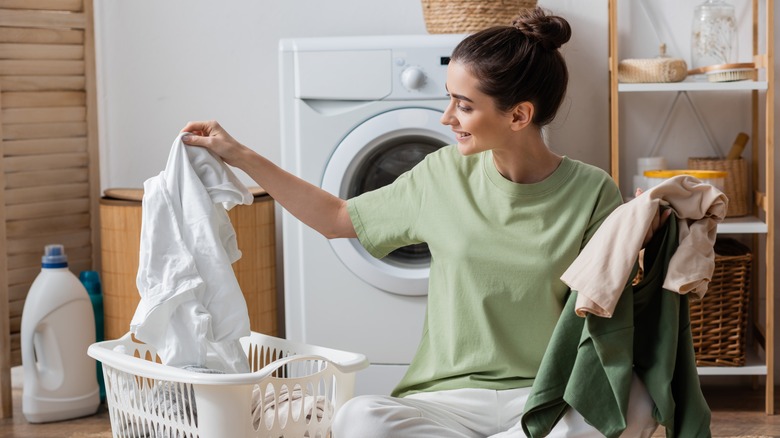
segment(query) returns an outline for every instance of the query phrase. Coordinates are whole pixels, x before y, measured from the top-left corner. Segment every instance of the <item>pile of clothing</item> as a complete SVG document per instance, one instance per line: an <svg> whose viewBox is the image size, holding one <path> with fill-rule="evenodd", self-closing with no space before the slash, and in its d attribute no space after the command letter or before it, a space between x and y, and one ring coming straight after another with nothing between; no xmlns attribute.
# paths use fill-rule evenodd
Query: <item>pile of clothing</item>
<svg viewBox="0 0 780 438"><path fill-rule="evenodd" d="M251 334L247 306L231 265L242 256L227 211L239 204L252 204L253 196L223 161L204 148L185 146L180 135L173 142L165 169L160 174L145 181L142 205L142 221L138 272L136 281L141 300L132 319L130 329L137 339L154 347L163 364L180 368L191 367L229 373L249 372L247 359L238 339Z"/></svg>

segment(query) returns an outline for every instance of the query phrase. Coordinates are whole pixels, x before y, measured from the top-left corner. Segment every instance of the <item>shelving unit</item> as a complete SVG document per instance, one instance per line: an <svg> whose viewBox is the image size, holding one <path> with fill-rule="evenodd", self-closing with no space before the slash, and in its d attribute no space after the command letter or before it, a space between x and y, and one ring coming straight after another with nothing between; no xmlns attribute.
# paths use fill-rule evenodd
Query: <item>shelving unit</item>
<svg viewBox="0 0 780 438"><path fill-rule="evenodd" d="M773 56L774 36L773 24L774 12L774 0L752 0L752 11L753 61L759 71L759 80L715 83L690 80L674 83L630 84L618 82L618 0L609 0L610 151L610 164L612 177L620 184L620 156L619 117L620 97L621 93L660 93L664 92L691 93L710 93L743 91L751 94L752 147L750 157L754 203L752 215L744 217L728 218L718 226L718 234L744 234L753 236L756 250L763 244L764 248L763 255L754 253L754 269L763 275L764 284L762 293L765 297L765 325L761 325L756 314L752 323L756 349L749 349L746 365L739 367L699 367L699 375L718 376L746 376L765 377L766 398L765 411L767 415L774 415L774 346L775 340L774 314L775 310L774 279L774 186L774 60ZM759 120L764 117L763 131L759 129ZM759 346L763 351L763 359L758 353ZM762 42L764 52L758 52ZM763 95L763 108L760 102Z"/></svg>

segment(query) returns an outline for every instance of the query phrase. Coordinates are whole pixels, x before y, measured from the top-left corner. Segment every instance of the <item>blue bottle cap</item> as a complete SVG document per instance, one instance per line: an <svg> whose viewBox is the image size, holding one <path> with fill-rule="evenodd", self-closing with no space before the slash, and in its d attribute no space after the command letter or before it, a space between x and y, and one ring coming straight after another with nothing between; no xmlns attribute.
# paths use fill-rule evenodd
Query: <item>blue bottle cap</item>
<svg viewBox="0 0 780 438"><path fill-rule="evenodd" d="M64 251L64 246L61 244L51 244L45 246L44 253L42 260L42 268L62 268L68 266L67 256Z"/></svg>

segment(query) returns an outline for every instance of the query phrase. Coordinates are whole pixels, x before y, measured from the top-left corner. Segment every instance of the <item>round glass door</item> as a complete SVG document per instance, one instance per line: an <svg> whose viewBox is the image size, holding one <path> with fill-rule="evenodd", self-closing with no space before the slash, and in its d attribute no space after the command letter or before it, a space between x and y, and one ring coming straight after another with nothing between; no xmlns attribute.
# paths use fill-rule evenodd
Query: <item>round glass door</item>
<svg viewBox="0 0 780 438"><path fill-rule="evenodd" d="M424 159L426 155L444 146L440 140L421 136L402 136L386 142L374 149L370 155L357 164L357 168L351 175L347 193L347 199L389 184L402 174L409 170ZM385 261L401 266L408 265L428 265L430 261L430 254L426 243L421 243L400 248L386 256Z"/></svg>
<svg viewBox="0 0 780 438"><path fill-rule="evenodd" d="M439 122L442 113L431 109L405 108L380 114L360 125L346 136L333 153L324 174L322 188L336 195L347 199L392 183L396 178L416 165L428 154L452 142L451 131ZM375 258L368 253L356 239L331 239L330 244L343 263L355 274L370 284L385 291L405 295L427 295L427 283L430 270L430 254L426 244L422 243L399 248L381 260Z"/></svg>

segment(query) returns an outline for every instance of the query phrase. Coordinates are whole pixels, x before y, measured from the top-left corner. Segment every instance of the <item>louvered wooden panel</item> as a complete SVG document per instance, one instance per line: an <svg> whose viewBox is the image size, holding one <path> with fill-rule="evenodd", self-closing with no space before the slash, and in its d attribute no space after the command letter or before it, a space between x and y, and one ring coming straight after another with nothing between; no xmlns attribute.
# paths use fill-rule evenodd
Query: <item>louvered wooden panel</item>
<svg viewBox="0 0 780 438"><path fill-rule="evenodd" d="M84 34L83 30L79 30L55 28L36 28L14 27L0 27L0 41L7 43L24 43L29 44L33 43L46 44L60 43L61 44L84 44Z"/></svg>
<svg viewBox="0 0 780 438"><path fill-rule="evenodd" d="M0 229L0 270L4 273L0 283L0 314L2 321L0 340L0 405L3 417L11 416L10 367L21 363L19 330L25 298L32 282L40 271L40 260L45 244L58 243L65 245L71 270L77 273L82 270L97 269L99 260L99 228L97 224L99 191L94 73L94 49L91 0L0 0L0 140L2 147L0 158L0 221L3 225Z"/></svg>
<svg viewBox="0 0 780 438"><path fill-rule="evenodd" d="M3 111L2 118L5 124L25 124L46 123L69 122L83 122L86 118L86 107L63 107L61 108L22 108L8 109Z"/></svg>
<svg viewBox="0 0 780 438"><path fill-rule="evenodd" d="M7 140L3 142L4 148L4 156L7 157L25 155L31 155L53 153L82 152L87 151L87 139L83 138L71 138L69 139L40 139L11 141Z"/></svg>
<svg viewBox="0 0 780 438"><path fill-rule="evenodd" d="M0 89L8 91L40 91L56 89L71 91L84 89L85 85L85 78L78 76L16 76L9 75L5 76L0 76Z"/></svg>

